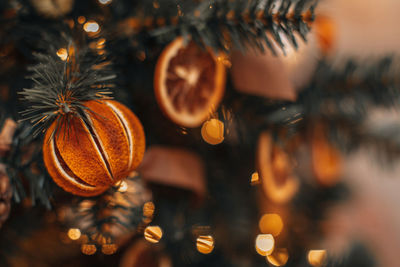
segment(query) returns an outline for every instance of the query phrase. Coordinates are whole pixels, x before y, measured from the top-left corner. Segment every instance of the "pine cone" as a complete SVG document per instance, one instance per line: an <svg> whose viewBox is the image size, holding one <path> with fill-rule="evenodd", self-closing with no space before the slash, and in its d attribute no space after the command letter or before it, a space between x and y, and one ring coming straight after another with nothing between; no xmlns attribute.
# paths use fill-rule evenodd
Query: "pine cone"
<svg viewBox="0 0 400 267"><path fill-rule="evenodd" d="M7 219L9 215L11 207L11 204L12 190L9 178L6 174L4 170L4 166L0 166L0 228L2 225Z"/></svg>

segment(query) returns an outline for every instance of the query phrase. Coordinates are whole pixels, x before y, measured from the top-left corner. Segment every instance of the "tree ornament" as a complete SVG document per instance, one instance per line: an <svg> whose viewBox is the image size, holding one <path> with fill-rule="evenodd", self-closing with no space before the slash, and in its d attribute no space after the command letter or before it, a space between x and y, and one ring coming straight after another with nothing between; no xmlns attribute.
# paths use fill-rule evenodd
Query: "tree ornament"
<svg viewBox="0 0 400 267"><path fill-rule="evenodd" d="M298 180L293 173L290 160L286 152L278 145L274 144L270 132L262 132L258 141L256 157L256 166L261 182L264 193L272 202L283 204L291 200L298 190L299 183Z"/></svg>
<svg viewBox="0 0 400 267"><path fill-rule="evenodd" d="M12 190L9 178L6 173L5 170L5 166L2 164L0 164L0 227L1 227L8 217L10 212L11 206Z"/></svg>
<svg viewBox="0 0 400 267"><path fill-rule="evenodd" d="M141 161L145 150L145 137L141 123L133 113L125 106L115 101L107 100L100 101L88 101L83 104L87 109L85 116L88 123L80 118L68 116L64 117L59 121L54 121L46 133L43 145L43 156L46 168L56 183L67 191L80 196L92 196L100 194L120 180L127 177L129 173L135 169Z"/></svg>
<svg viewBox="0 0 400 267"><path fill-rule="evenodd" d="M339 181L341 173L342 168L341 157L339 151L327 140L326 133L326 128L323 124L319 124L314 127L312 135L311 146L311 153L312 169L314 173L316 179L319 184L323 186L331 186L335 185Z"/></svg>
<svg viewBox="0 0 400 267"><path fill-rule="evenodd" d="M177 124L187 127L198 127L217 109L225 91L225 86L226 74L222 56L217 57L210 49L204 49L200 47L193 41L186 42L182 37L178 37L164 49L157 62L154 79L154 84L155 94L160 107L167 117Z"/></svg>
<svg viewBox="0 0 400 267"><path fill-rule="evenodd" d="M204 164L198 155L190 151L183 149L174 148L159 146L151 146L146 152L142 163L138 169L138 171L146 182L157 184L160 184L192 191L198 200L203 200L206 193L206 185Z"/></svg>
<svg viewBox="0 0 400 267"><path fill-rule="evenodd" d="M20 93L31 103L31 107L22 113L37 127L34 135L44 131L43 156L45 165L49 173L56 183L67 191L80 196L92 196L100 194L120 180L127 177L129 173L137 167L141 161L145 148L145 138L142 125L138 119L126 106L111 100L107 95L112 84L108 84L115 76L109 69L110 62L100 55L88 48L78 49L70 39L69 44L65 50L68 55L64 58L60 58L57 53L58 49L53 49L53 53L49 55L36 55L41 63L31 68L34 73L31 78L35 86Z"/></svg>

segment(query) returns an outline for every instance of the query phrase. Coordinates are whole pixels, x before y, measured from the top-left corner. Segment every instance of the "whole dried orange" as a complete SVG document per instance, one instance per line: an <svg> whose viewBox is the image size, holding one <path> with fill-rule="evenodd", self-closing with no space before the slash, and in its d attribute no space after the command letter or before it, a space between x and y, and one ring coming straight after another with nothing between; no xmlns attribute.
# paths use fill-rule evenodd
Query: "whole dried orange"
<svg viewBox="0 0 400 267"><path fill-rule="evenodd" d="M44 163L49 173L56 183L67 191L80 196L91 196L100 194L118 181L127 177L129 173L137 167L142 160L145 148L145 138L142 126L137 117L125 106L115 101L107 100L97 101L93 100L84 103L87 121L75 116L61 118L64 122L55 120L46 132L43 148Z"/></svg>
<svg viewBox="0 0 400 267"><path fill-rule="evenodd" d="M283 149L283 148L273 143L272 137L269 132L262 132L259 138L257 148L256 161L257 169L265 195L272 201L276 203L282 204L287 202L294 196L298 189L299 183L297 178L293 173L293 168L291 165L288 155Z"/></svg>
<svg viewBox="0 0 400 267"><path fill-rule="evenodd" d="M195 44L192 40L187 45L182 37L178 37L165 48L158 60L155 71L154 84L155 94L160 107L167 117L177 124L187 127L196 127L201 125L218 106L223 96L225 89L226 71L222 60L218 60L215 54L209 49L204 49Z"/></svg>

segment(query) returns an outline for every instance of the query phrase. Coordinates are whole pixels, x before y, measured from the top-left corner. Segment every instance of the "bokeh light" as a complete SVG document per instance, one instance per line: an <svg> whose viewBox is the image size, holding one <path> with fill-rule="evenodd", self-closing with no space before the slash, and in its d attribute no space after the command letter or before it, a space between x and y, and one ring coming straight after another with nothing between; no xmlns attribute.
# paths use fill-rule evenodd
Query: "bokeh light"
<svg viewBox="0 0 400 267"><path fill-rule="evenodd" d="M310 250L308 254L308 261L310 264L311 265L315 267L321 267L324 263L327 257L327 254L326 250Z"/></svg>
<svg viewBox="0 0 400 267"><path fill-rule="evenodd" d="M68 57L68 53L66 49L67 48L60 48L56 53L57 55L61 60L66 61Z"/></svg>
<svg viewBox="0 0 400 267"><path fill-rule="evenodd" d="M117 250L117 248L116 244L103 244L101 250L103 254L108 255L114 254Z"/></svg>
<svg viewBox="0 0 400 267"><path fill-rule="evenodd" d="M126 192L128 189L128 185L125 181L121 181L118 188L118 191L124 193L122 192Z"/></svg>
<svg viewBox="0 0 400 267"><path fill-rule="evenodd" d="M91 33L96 33L100 31L100 27L98 23L95 21L91 20L87 22L86 22L83 27L86 32Z"/></svg>
<svg viewBox="0 0 400 267"><path fill-rule="evenodd" d="M224 139L224 123L221 121L217 119L211 119L203 123L201 130L201 134L204 141L212 145L216 145L221 143Z"/></svg>
<svg viewBox="0 0 400 267"><path fill-rule="evenodd" d="M261 218L259 222L259 227L261 232L267 234L272 234L273 236L277 236L280 234L283 229L283 222L281 218L278 214L264 214Z"/></svg>
<svg viewBox="0 0 400 267"><path fill-rule="evenodd" d="M80 229L74 228L72 228L68 230L68 237L72 240L77 240L81 237L81 233Z"/></svg>
<svg viewBox="0 0 400 267"><path fill-rule="evenodd" d="M97 249L95 245L93 244L83 244L81 247L81 252L86 255L94 255L92 254L96 253Z"/></svg>
<svg viewBox="0 0 400 267"><path fill-rule="evenodd" d="M196 246L198 251L203 254L208 254L212 252L214 248L214 240L212 236L211 235L208 235L204 236L199 236L196 241Z"/></svg>
<svg viewBox="0 0 400 267"><path fill-rule="evenodd" d="M163 233L162 234L162 229L158 226L147 226L144 232L144 235L145 239L151 243L158 243L159 241L162 237Z"/></svg>
<svg viewBox="0 0 400 267"><path fill-rule="evenodd" d="M267 260L271 265L276 266L284 266L287 262L289 257L288 250L285 248L278 248L280 249L275 249L271 255L267 255Z"/></svg>
<svg viewBox="0 0 400 267"><path fill-rule="evenodd" d="M153 202L146 202L143 206L143 215L146 217L152 217L154 213L155 209L155 206Z"/></svg>
<svg viewBox="0 0 400 267"><path fill-rule="evenodd" d="M274 237L270 234L260 234L256 237L255 246L257 253L263 256L265 256L269 255L273 252L275 243Z"/></svg>
<svg viewBox="0 0 400 267"><path fill-rule="evenodd" d="M113 1L111 0L98 0L99 3L105 5L109 4Z"/></svg>
<svg viewBox="0 0 400 267"><path fill-rule="evenodd" d="M255 185L260 183L260 181L259 177L258 172L254 172L251 176L251 185Z"/></svg>

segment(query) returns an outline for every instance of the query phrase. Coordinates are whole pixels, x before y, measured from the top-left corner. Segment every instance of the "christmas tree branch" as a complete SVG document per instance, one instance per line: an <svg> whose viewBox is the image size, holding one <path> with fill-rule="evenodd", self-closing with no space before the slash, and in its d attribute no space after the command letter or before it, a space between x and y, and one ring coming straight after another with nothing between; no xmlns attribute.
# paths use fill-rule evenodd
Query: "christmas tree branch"
<svg viewBox="0 0 400 267"><path fill-rule="evenodd" d="M159 41L164 43L178 36L183 36L191 38L203 46L211 47L216 51L229 51L234 48L244 50L250 47L263 51L266 45L274 54L277 47L283 48L287 45L282 41L282 37L286 37L292 47L297 48L297 37L306 40L306 36L310 29L310 25L314 19L314 11L317 1L311 0L285 0L281 1L273 0L255 0L251 1L243 0L232 1L228 0L198 1L193 0L187 1L170 1L161 0L150 3L141 4L131 9L135 13L120 23L122 31L129 35L140 34L143 30L147 30L150 37L154 37Z"/></svg>
<svg viewBox="0 0 400 267"><path fill-rule="evenodd" d="M111 93L110 88L114 87L111 82L116 76L110 68L110 62L105 55L105 51L101 47L104 40L100 39L91 41L95 46L90 48L90 44L83 40L81 44L73 40L71 35L62 34L61 42L51 42L46 54L42 53L34 53L35 58L38 63L28 69L32 74L26 78L31 80L33 84L31 88L26 88L20 93L24 100L28 101L31 106L21 113L25 120L29 120L36 129L33 134L35 136L44 131L56 120L60 121L64 115L70 114L74 116L81 117L85 121L82 102L92 100L108 98ZM54 40L54 37L45 34L44 38L50 40Z"/></svg>

